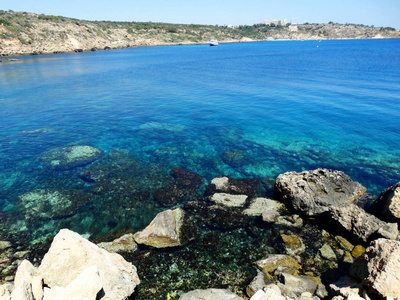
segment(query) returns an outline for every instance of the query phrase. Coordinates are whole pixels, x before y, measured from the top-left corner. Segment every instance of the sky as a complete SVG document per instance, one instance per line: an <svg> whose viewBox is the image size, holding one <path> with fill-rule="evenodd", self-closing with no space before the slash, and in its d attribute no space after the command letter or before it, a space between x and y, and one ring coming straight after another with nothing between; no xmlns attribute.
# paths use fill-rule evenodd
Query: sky
<svg viewBox="0 0 400 300"><path fill-rule="evenodd" d="M229 0L101 0L11 0L0 0L0 10L9 10L61 16L87 20L127 21L146 22L158 22L188 24L228 25L253 25L265 20L285 19L289 22L302 24L307 22L312 23L326 23L330 22L359 24L389 27L400 29L400 0Z"/></svg>

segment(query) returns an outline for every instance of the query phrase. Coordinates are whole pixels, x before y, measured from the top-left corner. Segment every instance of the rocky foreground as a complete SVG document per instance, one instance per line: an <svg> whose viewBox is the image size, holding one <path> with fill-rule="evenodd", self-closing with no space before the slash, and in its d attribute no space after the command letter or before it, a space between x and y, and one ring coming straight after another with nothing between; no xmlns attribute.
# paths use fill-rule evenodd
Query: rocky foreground
<svg viewBox="0 0 400 300"><path fill-rule="evenodd" d="M361 25L328 23L330 24L309 24L281 26L270 26L259 24L251 26L239 26L235 28L224 26L170 24L146 22L148 23L129 22L88 21L56 16L40 15L24 12L0 11L0 56L87 51L105 50L138 46L153 45L198 44L208 43L211 39L217 39L221 42L234 42L272 40L310 40L333 39L363 39L400 38L400 32L388 27L372 27Z"/></svg>
<svg viewBox="0 0 400 300"><path fill-rule="evenodd" d="M119 254L135 253L139 248L156 249L173 249L186 246L199 238L199 224L206 224L220 228L243 226L251 219L256 219L265 224L282 224L289 228L298 228L301 232L306 220L313 219L319 224L325 243L320 247L313 263L321 262L336 266L339 262L349 266L339 278L322 277L306 268L306 261L300 257L311 245L305 244L301 235L280 234L286 249L281 253L267 253L253 262L258 274L247 285L246 294L241 296L228 289L210 288L169 294L167 299L196 300L249 299L253 300L356 299L400 299L400 244L398 226L400 219L400 183L385 190L366 212L364 207L367 196L365 187L350 179L344 172L320 169L298 173L290 172L279 175L276 180L274 200L256 196L258 180L248 178L236 179L225 176L218 176L209 182L203 198L191 199L181 205L176 204L185 197L185 192L201 184L203 179L199 174L176 167L171 172L176 180L176 185L159 194L157 199L170 208L158 213L149 225L134 234L127 234L111 242L96 245L78 234L64 228L54 237L51 246L38 267L34 267L28 260L20 260L14 280L0 285L0 299L14 300L87 299L134 299L135 290L140 283L140 274L145 270L138 269ZM68 147L44 154L43 159L49 167L61 169L70 168L96 160L101 153L95 147L77 146L73 148ZM81 172L80 176L93 182L105 174L99 172ZM1 241L2 256L12 245L8 241ZM154 282L155 295L147 298L157 299L157 282ZM3 259L0 264L11 264L10 259ZM177 272L172 265L169 271ZM48 196L37 196L47 200Z"/></svg>

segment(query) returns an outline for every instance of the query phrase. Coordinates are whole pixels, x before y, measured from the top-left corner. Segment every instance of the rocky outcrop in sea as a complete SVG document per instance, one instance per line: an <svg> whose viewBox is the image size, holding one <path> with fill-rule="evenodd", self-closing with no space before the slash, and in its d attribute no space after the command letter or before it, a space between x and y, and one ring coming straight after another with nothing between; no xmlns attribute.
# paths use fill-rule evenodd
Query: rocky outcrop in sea
<svg viewBox="0 0 400 300"><path fill-rule="evenodd" d="M180 168L173 168L170 173L172 178L168 185L185 192L185 196L170 202L163 201L164 209L140 230L122 235L114 239L100 242L96 245L74 232L64 229L55 236L48 251L40 261L32 261L36 266L26 259L30 253L18 254L12 242L0 241L1 273L18 266L16 274L0 287L0 299L14 300L37 299L127 299L135 292L135 299L208 299L295 300L311 299L395 299L400 297L400 245L398 226L393 212L388 219L386 213L377 213L381 207L388 208L395 206L399 183L383 192L371 206L370 213L364 210L363 196L366 189L342 172L325 169L285 173L277 177L273 199L267 198L261 181L257 179L216 176L205 187L202 175ZM103 163L99 160L79 170L92 170L94 176L91 185L105 180L111 169L100 170Z"/></svg>

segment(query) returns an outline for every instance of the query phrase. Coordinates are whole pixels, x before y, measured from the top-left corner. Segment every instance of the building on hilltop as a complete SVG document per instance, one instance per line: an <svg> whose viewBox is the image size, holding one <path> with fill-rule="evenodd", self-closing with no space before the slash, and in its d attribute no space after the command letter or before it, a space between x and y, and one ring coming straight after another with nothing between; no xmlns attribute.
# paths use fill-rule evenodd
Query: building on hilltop
<svg viewBox="0 0 400 300"><path fill-rule="evenodd" d="M286 19L281 19L283 20L265 20L260 23L260 24L269 25L269 26L273 25L278 26L278 25L282 26L286 26L287 22Z"/></svg>

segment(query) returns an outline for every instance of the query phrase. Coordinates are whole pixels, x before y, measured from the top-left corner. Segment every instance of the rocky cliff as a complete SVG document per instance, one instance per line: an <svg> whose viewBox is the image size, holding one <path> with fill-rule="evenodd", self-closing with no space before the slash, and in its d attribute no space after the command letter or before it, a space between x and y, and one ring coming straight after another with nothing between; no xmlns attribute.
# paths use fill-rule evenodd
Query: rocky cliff
<svg viewBox="0 0 400 300"><path fill-rule="evenodd" d="M113 22L107 21L87 21L63 17L44 15L22 12L0 11L0 56L49 53L90 51L148 45L188 44L203 43L208 43L213 37L221 42L255 41L266 40L356 39L373 38L400 38L400 32L392 28L369 27L361 25L328 23L330 24L310 24L282 26L271 26L259 24L251 26L239 26L235 29L224 26L168 24L164 23Z"/></svg>

